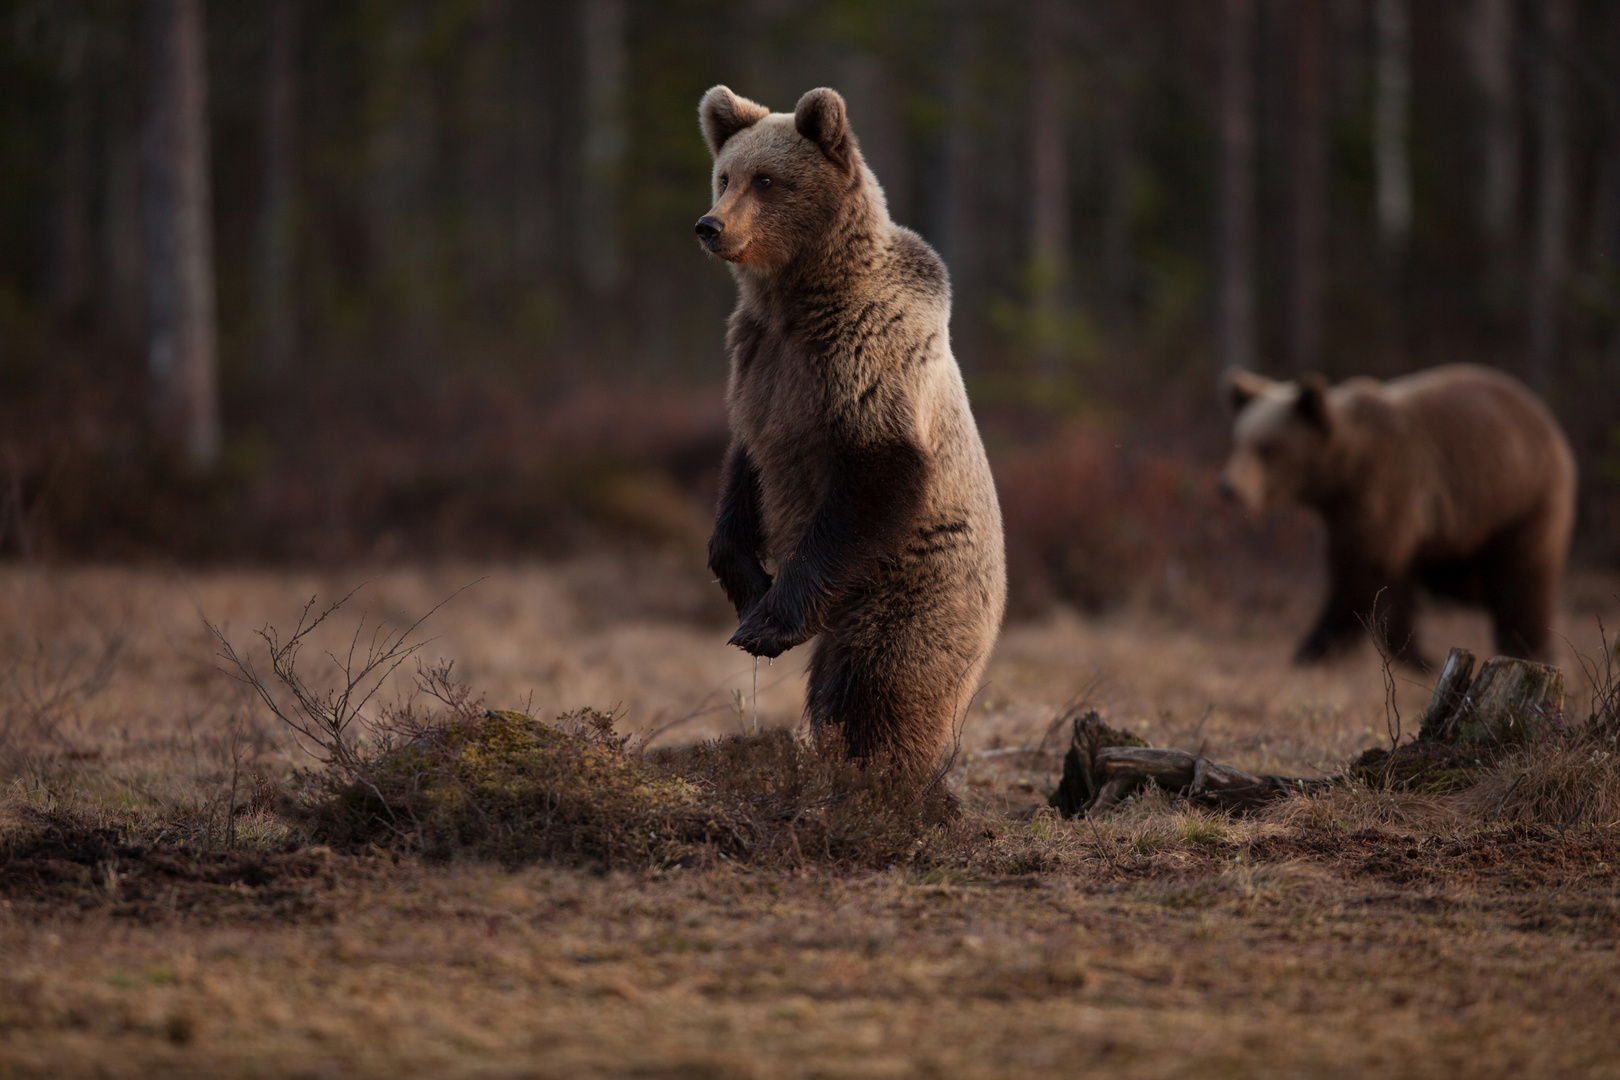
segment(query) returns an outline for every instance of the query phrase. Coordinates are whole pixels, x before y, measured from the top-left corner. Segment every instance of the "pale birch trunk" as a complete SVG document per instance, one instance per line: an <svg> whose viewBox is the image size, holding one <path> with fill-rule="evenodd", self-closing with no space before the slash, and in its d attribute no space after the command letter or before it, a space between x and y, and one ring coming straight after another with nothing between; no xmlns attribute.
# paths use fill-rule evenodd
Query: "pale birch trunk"
<svg viewBox="0 0 1620 1080"><path fill-rule="evenodd" d="M214 466L220 449L210 192L205 41L201 0L148 0L149 77L143 152L148 305L147 328L152 417L161 436L181 448L192 467L201 470Z"/></svg>
<svg viewBox="0 0 1620 1080"><path fill-rule="evenodd" d="M1411 227L1413 211L1409 155L1407 146L1410 104L1410 20L1409 0L1374 0L1376 51L1376 96L1374 122L1374 152L1376 187L1376 216L1380 244L1387 255L1398 256L1404 252Z"/></svg>

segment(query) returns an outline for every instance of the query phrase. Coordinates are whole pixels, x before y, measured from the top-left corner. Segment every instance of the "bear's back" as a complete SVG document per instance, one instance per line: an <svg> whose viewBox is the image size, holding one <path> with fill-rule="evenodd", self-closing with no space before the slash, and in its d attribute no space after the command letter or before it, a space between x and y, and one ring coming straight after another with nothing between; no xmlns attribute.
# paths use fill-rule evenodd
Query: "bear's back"
<svg viewBox="0 0 1620 1080"><path fill-rule="evenodd" d="M1550 505L1574 504L1575 460L1563 432L1549 410L1526 386L1503 372L1477 365L1457 364L1432 369L1384 383L1386 398L1398 413L1416 451L1432 468L1441 529L1460 543Z"/></svg>

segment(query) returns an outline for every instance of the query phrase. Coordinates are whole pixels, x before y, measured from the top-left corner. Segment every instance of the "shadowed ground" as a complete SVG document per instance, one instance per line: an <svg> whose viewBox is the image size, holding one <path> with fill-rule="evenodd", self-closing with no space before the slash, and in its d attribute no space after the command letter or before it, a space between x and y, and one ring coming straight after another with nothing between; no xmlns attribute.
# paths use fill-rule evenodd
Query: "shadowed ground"
<svg viewBox="0 0 1620 1080"><path fill-rule="evenodd" d="M218 671L199 610L242 643L265 621L288 627L309 594L338 595L368 575L275 572L41 571L0 571L0 632L6 647L6 860L0 875L0 1069L10 1075L828 1076L1171 1075L1615 1075L1611 1033L1620 1017L1620 823L1586 819L1568 827L1484 817L1424 796L1346 790L1237 821L1144 796L1097 823L1063 822L1038 809L1059 768L1060 737L1041 740L1065 705L1081 698L1156 743L1185 747L1254 771L1313 775L1387 739L1384 674L1370 649L1331 668L1298 671L1285 662L1309 606L1253 618L1134 610L1097 621L1066 614L1008 630L967 723L948 782L984 834L982 854L953 867L848 872L707 868L603 874L543 866L517 870L331 852L302 843L266 793L303 759ZM752 723L752 664L721 644L730 627L707 622L698 583L605 559L550 568L384 570L361 596L375 613L417 614L487 572L432 620L428 657L444 656L493 705L551 715L583 705L621 708L625 729L667 728L659 745L722 734ZM792 654L760 670L759 716L766 727L796 722L803 664ZM1572 585L1563 631L1587 655L1598 650L1596 614L1617 608L1606 581ZM1445 611L1425 615L1426 640L1488 651L1484 620ZM106 822L105 832L39 839L42 810ZM190 846L170 849L120 825L140 817L188 834ZM1397 697L1409 735L1428 690L1397 675Z"/></svg>

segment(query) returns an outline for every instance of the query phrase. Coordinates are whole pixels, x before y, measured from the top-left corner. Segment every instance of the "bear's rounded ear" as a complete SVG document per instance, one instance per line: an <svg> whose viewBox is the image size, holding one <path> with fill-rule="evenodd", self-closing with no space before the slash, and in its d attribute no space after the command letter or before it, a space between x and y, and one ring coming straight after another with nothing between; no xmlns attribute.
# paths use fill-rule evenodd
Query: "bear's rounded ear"
<svg viewBox="0 0 1620 1080"><path fill-rule="evenodd" d="M737 96L724 85L716 85L708 90L700 101L699 112L701 129L712 155L717 156L724 145L731 137L769 115L769 110L756 102Z"/></svg>
<svg viewBox="0 0 1620 1080"><path fill-rule="evenodd" d="M825 155L847 173L854 172L854 139L849 127L844 99L834 90L824 87L811 90L802 96L795 109L795 126L800 135L818 145Z"/></svg>
<svg viewBox="0 0 1620 1080"><path fill-rule="evenodd" d="M1311 373L1301 377L1297 384L1298 392L1294 407L1297 415L1311 426L1326 433L1331 428L1331 422L1326 395L1329 388L1325 379L1319 374Z"/></svg>
<svg viewBox="0 0 1620 1080"><path fill-rule="evenodd" d="M1240 412L1252 401L1274 384L1272 380L1240 368L1230 367L1223 375L1221 383L1221 393L1229 408L1234 414Z"/></svg>

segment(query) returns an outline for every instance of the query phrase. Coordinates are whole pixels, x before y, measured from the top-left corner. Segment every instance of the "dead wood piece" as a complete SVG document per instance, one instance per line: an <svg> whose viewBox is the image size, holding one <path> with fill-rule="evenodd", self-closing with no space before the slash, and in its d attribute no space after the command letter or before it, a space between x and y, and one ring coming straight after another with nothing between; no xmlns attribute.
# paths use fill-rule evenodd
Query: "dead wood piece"
<svg viewBox="0 0 1620 1080"><path fill-rule="evenodd" d="M1108 727L1094 710L1074 718L1071 744L1065 756L1062 779L1050 801L1066 818L1108 808L1149 783L1200 804L1230 810L1247 810L1291 794L1314 791L1349 778L1445 791L1456 784L1463 769L1477 766L1480 740L1505 745L1537 737L1547 724L1557 725L1563 713L1564 676L1558 668L1501 656L1486 661L1475 675L1475 656L1465 649L1450 650L1421 725L1419 739L1389 751L1368 751L1346 774L1311 779L1251 774L1183 750L1150 747L1136 735Z"/></svg>
<svg viewBox="0 0 1620 1080"><path fill-rule="evenodd" d="M1466 650L1451 649L1420 729L1419 739L1452 742L1488 741L1504 744L1520 743L1538 736L1546 724L1556 724L1562 716L1565 688L1563 672L1557 668L1516 658L1500 657L1489 658L1474 676L1472 657Z"/></svg>
<svg viewBox="0 0 1620 1080"><path fill-rule="evenodd" d="M1071 744L1065 756L1060 784L1049 800L1064 817L1072 817L1083 813L1100 799L1106 781L1095 765L1096 754L1105 747L1145 747L1147 743L1132 734L1114 729L1105 724L1095 709L1073 717ZM1119 790L1111 793L1110 802L1123 798L1125 784L1120 784Z"/></svg>
<svg viewBox="0 0 1620 1080"><path fill-rule="evenodd" d="M1443 738L1447 723L1463 700L1473 679L1476 657L1471 651L1454 646L1449 651L1434 689L1431 701L1421 720L1419 735L1420 740Z"/></svg>
<svg viewBox="0 0 1620 1080"><path fill-rule="evenodd" d="M1555 724L1562 718L1565 692L1564 673L1556 667L1513 658L1497 657L1485 662L1453 719L1455 740L1493 739L1506 743L1523 742L1535 737L1549 724Z"/></svg>
<svg viewBox="0 0 1620 1080"><path fill-rule="evenodd" d="M1145 747L1133 736L1106 727L1093 713L1075 723L1075 737L1066 760L1063 780L1051 801L1066 817L1107 809L1151 782L1166 790L1211 807L1242 810L1320 785L1328 781L1254 775L1179 749Z"/></svg>
<svg viewBox="0 0 1620 1080"><path fill-rule="evenodd" d="M1199 757L1183 750L1121 746L1110 746L1097 750L1094 759L1096 768L1107 778L1132 776L1145 780L1150 779L1167 789L1183 788L1193 783Z"/></svg>

